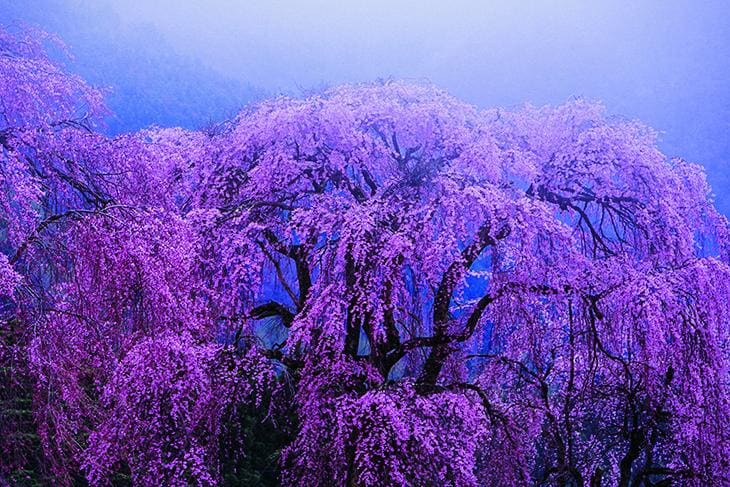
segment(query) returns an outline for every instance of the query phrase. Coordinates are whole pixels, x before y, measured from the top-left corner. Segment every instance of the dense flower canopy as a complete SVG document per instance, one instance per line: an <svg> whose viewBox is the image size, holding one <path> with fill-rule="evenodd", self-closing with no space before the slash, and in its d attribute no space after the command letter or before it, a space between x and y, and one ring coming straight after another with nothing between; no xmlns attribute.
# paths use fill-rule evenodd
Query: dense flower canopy
<svg viewBox="0 0 730 487"><path fill-rule="evenodd" d="M304 99L278 98L247 108L232 120L200 132L154 128L109 139L93 129L104 112L100 94L47 57L45 37L0 31L0 287L1 303L0 483L37 477L58 484L211 485L274 481L292 485L717 485L730 482L730 397L727 350L730 283L728 223L715 209L701 167L660 153L654 132L638 122L608 116L601 105L577 99L559 107L479 110L430 85L393 82L338 87ZM33 416L25 417L16 402L26 399ZM256 458L266 448L272 453L263 467Z"/></svg>

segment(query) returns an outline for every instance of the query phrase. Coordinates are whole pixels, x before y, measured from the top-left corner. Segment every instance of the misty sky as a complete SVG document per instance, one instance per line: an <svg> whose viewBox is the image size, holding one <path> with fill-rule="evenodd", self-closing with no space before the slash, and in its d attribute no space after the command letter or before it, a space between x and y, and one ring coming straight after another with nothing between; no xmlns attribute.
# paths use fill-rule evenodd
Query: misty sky
<svg viewBox="0 0 730 487"><path fill-rule="evenodd" d="M602 98L613 104L629 96L628 109L641 111L649 105L728 91L730 84L730 2L668 1L576 1L536 2L450 1L446 2L402 1L234 1L118 0L109 2L124 21L132 23L149 22L162 32L178 50L195 56L217 70L276 91L393 76L400 78L426 78L477 104L516 104L529 99L537 103L560 102L575 94Z"/></svg>
<svg viewBox="0 0 730 487"><path fill-rule="evenodd" d="M667 153L705 164L721 208L730 213L730 1L613 1L478 1L452 0L443 2L382 0L363 2L343 0L271 1L225 0L97 0L94 7L105 15L113 14L121 28L153 30L160 39L159 48L198 63L219 76L247 83L269 94L283 92L297 94L337 83L368 81L388 77L430 80L456 96L479 106L558 103L575 96L603 100L611 112L642 120L663 132L662 147ZM46 0L57 4L65 2L78 10L89 4L89 0ZM0 0L13 3L32 0Z"/></svg>

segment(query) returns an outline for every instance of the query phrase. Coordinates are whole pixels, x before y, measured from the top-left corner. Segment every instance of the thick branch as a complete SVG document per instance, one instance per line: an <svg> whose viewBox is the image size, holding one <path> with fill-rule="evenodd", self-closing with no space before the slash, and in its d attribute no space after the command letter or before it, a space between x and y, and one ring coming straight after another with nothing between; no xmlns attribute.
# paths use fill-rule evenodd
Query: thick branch
<svg viewBox="0 0 730 487"><path fill-rule="evenodd" d="M303 245L287 245L280 241L271 229L266 229L263 233L268 242L278 253L290 258L294 261L296 269L299 292L298 299L295 299L298 311L302 310L306 302L312 283L306 249ZM283 275L279 277L283 280Z"/></svg>
<svg viewBox="0 0 730 487"><path fill-rule="evenodd" d="M494 237L490 235L491 225L487 222L480 229L475 240L463 250L459 259L451 264L442 278L434 299L433 321L434 325L434 337L442 337L448 334L448 327L450 320L449 306L457 285L484 249L495 244L499 240L506 238L511 232L509 225L505 225L498 231ZM445 343L440 343L433 346L417 382L420 386L436 384L435 383L446 359L451 352L450 342L454 340L449 340ZM491 301L485 297L485 301L481 305L482 309L476 317L476 321L469 324L475 327L483 310ZM464 339L471 335L472 329Z"/></svg>
<svg viewBox="0 0 730 487"><path fill-rule="evenodd" d="M251 311L251 317L255 319L261 319L269 317L278 316L281 318L285 327L290 327L294 319L294 315L287 307L280 303L273 301L268 302L257 306Z"/></svg>

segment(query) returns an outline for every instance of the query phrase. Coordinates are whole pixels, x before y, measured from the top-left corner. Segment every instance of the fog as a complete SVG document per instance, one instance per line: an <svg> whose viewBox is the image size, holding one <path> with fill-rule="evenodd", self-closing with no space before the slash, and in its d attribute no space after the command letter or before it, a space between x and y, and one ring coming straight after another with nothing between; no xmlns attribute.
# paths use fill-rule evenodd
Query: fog
<svg viewBox="0 0 730 487"><path fill-rule="evenodd" d="M666 153L704 164L721 210L730 213L730 69L730 1L537 1L531 2L451 1L447 2L403 1L247 1L99 0L94 2L69 0L0 0L0 13L4 23L19 19L38 24L65 37L77 56L77 70L93 82L112 85L114 110L120 113L110 126L113 133L151 124L194 126L232 114L242 103L279 93L298 95L330 85L387 78L429 80L458 97L481 107L560 103L575 96L603 100L610 112L641 120L661 131L661 147ZM142 100L146 110L130 108Z"/></svg>

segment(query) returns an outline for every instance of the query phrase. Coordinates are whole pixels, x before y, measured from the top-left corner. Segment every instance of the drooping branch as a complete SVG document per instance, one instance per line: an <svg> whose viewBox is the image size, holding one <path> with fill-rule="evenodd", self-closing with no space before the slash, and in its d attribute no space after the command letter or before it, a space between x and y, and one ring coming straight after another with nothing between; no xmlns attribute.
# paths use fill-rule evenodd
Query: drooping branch
<svg viewBox="0 0 730 487"><path fill-rule="evenodd" d="M356 311L357 303L356 287L357 281L357 270L351 246L348 246L345 252L345 287L349 296L346 324L345 336L344 353L353 357L357 356L359 343L361 324L358 319Z"/></svg>
<svg viewBox="0 0 730 487"><path fill-rule="evenodd" d="M64 212L49 217L40 222L38 226L33 231L18 247L15 252L8 260L11 265L15 264L27 250L30 245L40 240L42 233L49 227L55 224L58 224L66 220L78 220L86 216L101 215L111 216L107 214L109 210L124 208L130 208L123 205L110 205L97 210L77 209L68 210Z"/></svg>

